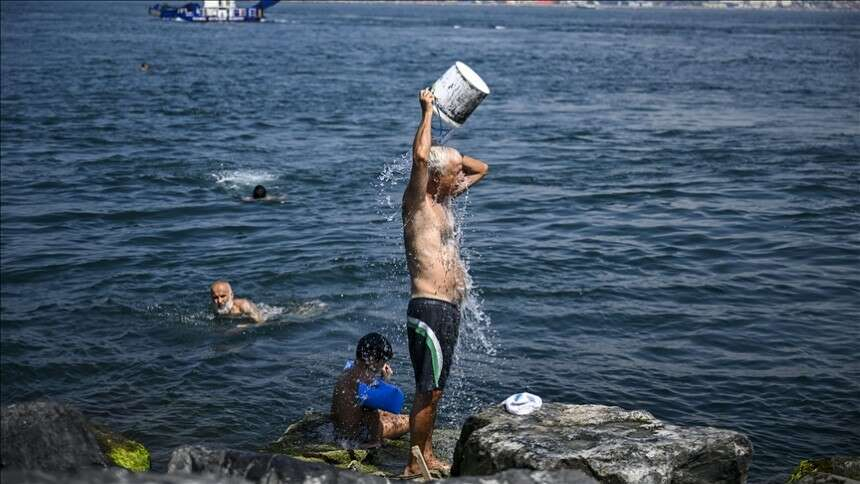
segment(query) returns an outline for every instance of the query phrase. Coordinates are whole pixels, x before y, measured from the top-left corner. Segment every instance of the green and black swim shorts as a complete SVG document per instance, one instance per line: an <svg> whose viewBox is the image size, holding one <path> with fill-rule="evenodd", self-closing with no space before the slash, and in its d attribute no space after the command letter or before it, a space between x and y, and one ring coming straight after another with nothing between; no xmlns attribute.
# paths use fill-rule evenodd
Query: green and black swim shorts
<svg viewBox="0 0 860 484"><path fill-rule="evenodd" d="M407 332L410 356L415 374L416 392L425 392L435 389L444 389L450 369L459 334L460 310L458 306L449 302L430 298L412 298L409 303L407 313Z"/></svg>

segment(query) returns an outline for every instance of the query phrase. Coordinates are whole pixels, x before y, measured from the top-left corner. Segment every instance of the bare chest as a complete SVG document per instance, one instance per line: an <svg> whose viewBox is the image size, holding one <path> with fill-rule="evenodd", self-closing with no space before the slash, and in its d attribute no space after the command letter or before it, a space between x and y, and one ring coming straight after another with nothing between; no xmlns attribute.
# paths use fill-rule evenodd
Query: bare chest
<svg viewBox="0 0 860 484"><path fill-rule="evenodd" d="M455 228L454 219L449 207L440 204L432 203L427 203L413 214L413 216L405 228L407 239L412 238L424 239L425 242L436 241L441 244L447 245L455 242Z"/></svg>

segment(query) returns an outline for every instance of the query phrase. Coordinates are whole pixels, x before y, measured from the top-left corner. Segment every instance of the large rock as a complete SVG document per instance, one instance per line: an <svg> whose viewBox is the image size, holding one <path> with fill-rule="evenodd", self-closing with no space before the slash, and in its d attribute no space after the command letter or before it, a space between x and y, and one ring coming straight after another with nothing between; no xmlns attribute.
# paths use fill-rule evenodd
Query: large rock
<svg viewBox="0 0 860 484"><path fill-rule="evenodd" d="M225 478L241 478L253 483L270 484L304 483L309 484L327 483L336 484L380 484L398 482L385 477L372 476L346 470L339 470L325 464L303 462L288 456L227 450L215 450L197 446L186 446L175 450L172 455L168 469L170 475L193 477L197 474L205 479L212 479L213 484ZM578 470L539 471L519 469L514 469L492 476L475 476L450 479L445 483L458 484L598 484L595 480ZM210 482L203 479L202 483Z"/></svg>
<svg viewBox="0 0 860 484"><path fill-rule="evenodd" d="M333 426L329 415L317 412L307 412L302 419L290 425L279 439L263 448L264 452L283 454L308 462L326 463L342 469L354 470L367 474L385 477L396 477L403 471L409 458L410 448L408 434L399 439L387 440L382 448L370 449L344 449L335 439ZM435 429L433 437L434 451L437 456L448 461L452 458L459 431L452 429Z"/></svg>
<svg viewBox="0 0 860 484"><path fill-rule="evenodd" d="M598 482L581 471L577 470L568 469L549 471L540 471L521 469L510 469L491 476L472 476L458 477L445 480L445 484L558 484L562 483L567 484L598 484Z"/></svg>
<svg viewBox="0 0 860 484"><path fill-rule="evenodd" d="M73 474L61 472L51 472L27 470L23 471L1 471L0 478L3 484L249 484L246 480L236 477L219 477L199 475L174 475L151 473L134 473L118 468L109 468L104 470L94 469L79 470Z"/></svg>
<svg viewBox="0 0 860 484"><path fill-rule="evenodd" d="M9 405L2 409L0 443L0 459L4 470L10 469L56 471L73 471L90 468L104 468L113 465L136 471L148 471L150 464L149 452L140 444L106 428L89 421L77 409L54 402L43 401Z"/></svg>
<svg viewBox="0 0 860 484"><path fill-rule="evenodd" d="M620 408L596 405L572 405L545 403L541 409L531 415L517 416L507 413L502 406L495 406L469 418L464 425L455 450L453 475L488 475L512 468L548 470L555 469L579 469L603 483L745 483L752 454L752 445L745 436L737 432L707 427L683 427L665 424L645 411L628 411Z"/></svg>
<svg viewBox="0 0 860 484"><path fill-rule="evenodd" d="M852 457L832 457L804 460L794 469L787 483L796 484L860 484L860 457L854 456Z"/></svg>
<svg viewBox="0 0 860 484"><path fill-rule="evenodd" d="M388 482L388 479L352 472L339 470L329 465L303 461L283 455L212 449L199 446L183 446L173 451L168 467L168 474L202 474L215 477L238 477L254 482L264 482L268 484L315 482L322 482L336 484L371 484Z"/></svg>

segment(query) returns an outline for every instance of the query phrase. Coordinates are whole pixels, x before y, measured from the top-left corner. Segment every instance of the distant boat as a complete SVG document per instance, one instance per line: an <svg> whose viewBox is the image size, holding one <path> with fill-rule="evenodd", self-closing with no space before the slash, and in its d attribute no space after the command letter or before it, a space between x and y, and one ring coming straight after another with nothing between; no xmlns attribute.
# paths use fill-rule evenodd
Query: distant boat
<svg viewBox="0 0 860 484"><path fill-rule="evenodd" d="M259 22L264 20L264 10L276 4L281 0L260 0L254 6L246 8L236 6L236 0L204 0L202 6L198 3L189 3L179 6L173 6L165 4L156 4L149 8L149 14L162 19L193 22Z"/></svg>

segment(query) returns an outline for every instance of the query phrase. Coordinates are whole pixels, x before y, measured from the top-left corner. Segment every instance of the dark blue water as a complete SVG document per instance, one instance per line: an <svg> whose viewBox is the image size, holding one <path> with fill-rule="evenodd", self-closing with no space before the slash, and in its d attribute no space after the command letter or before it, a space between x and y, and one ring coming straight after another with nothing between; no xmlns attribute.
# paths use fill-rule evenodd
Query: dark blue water
<svg viewBox="0 0 860 484"><path fill-rule="evenodd" d="M188 25L148 18L144 3L2 3L2 232L2 404L49 396L69 402L151 447L161 469L171 449L183 443L212 442L252 450L275 438L307 409L327 410L333 380L361 334L378 329L394 339L396 381L413 391L403 329L409 288L401 240L399 201L409 169L403 159L420 116L416 93L461 59L485 78L493 92L452 139L452 145L491 164L491 174L458 205L463 251L473 284L455 368L440 418L446 426L460 425L469 413L525 389L554 402L606 404L645 409L671 423L725 427L747 433L756 448L750 480L765 481L786 473L801 457L860 453L860 22L857 13L664 10L584 10L534 7L280 4L263 25ZM270 325L236 334L209 315L207 285L218 277L231 280L238 295L252 298L272 316ZM285 203L240 203L257 182L288 198Z"/></svg>

